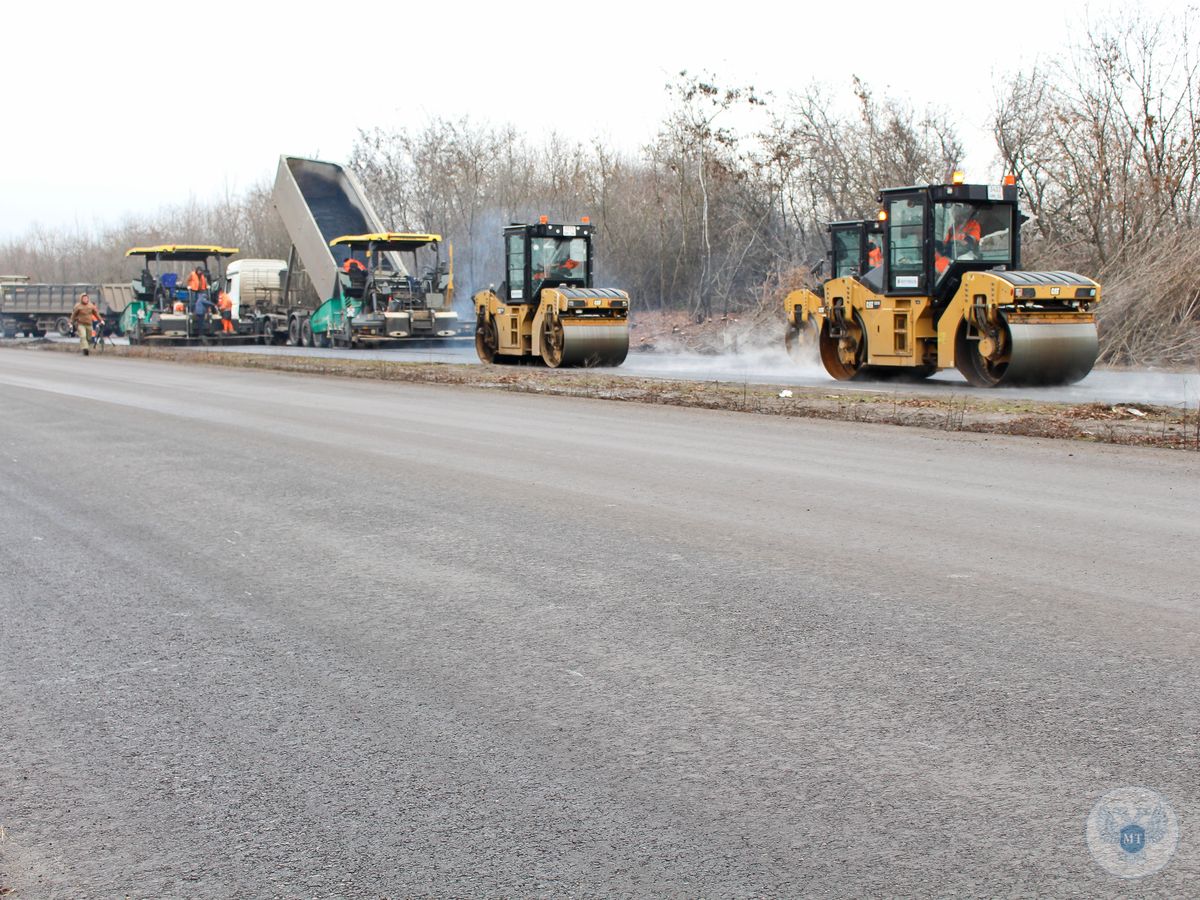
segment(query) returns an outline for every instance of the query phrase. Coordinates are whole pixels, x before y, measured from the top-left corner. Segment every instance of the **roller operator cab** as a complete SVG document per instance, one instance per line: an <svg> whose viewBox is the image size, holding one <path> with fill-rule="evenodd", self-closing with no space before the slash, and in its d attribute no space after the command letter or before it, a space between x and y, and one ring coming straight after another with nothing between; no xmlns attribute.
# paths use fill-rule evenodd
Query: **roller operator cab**
<svg viewBox="0 0 1200 900"><path fill-rule="evenodd" d="M440 252L441 236L436 234L385 232L337 237L329 245L338 264L338 292L314 310L311 315L292 326L301 329L292 342L312 346L354 346L408 339L446 340L458 335L458 316L453 310L453 273L451 260L443 263Z"/></svg>
<svg viewBox="0 0 1200 900"><path fill-rule="evenodd" d="M482 362L502 364L537 359L552 367L581 366L617 366L627 357L629 338L629 295L622 290L594 288L593 226L585 220L580 224L552 224L544 216L538 224L512 224L504 229L505 278L498 289L490 288L474 295L476 318L476 349Z"/></svg>
<svg viewBox="0 0 1200 900"><path fill-rule="evenodd" d="M956 367L972 385L992 387L1014 384L1067 384L1085 378L1099 355L1093 306L1100 300L1100 287L1094 280L1069 272L1029 272L1020 270L1020 214L1015 184L973 185L955 183L884 190L879 197L882 209L877 220L830 224L829 279L817 291L797 290L784 299L788 322L787 345L794 355L802 345L815 340L825 369L839 381L905 374L922 379L941 369Z"/></svg>
<svg viewBox="0 0 1200 900"><path fill-rule="evenodd" d="M135 247L127 251L126 257L141 257L141 273L131 282L133 297L121 314L120 327L133 345L153 341L177 343L199 340L244 340L254 338L254 323L235 315L230 319L234 330L226 331L214 321L198 320L194 313L196 294L205 294L216 307L224 282L224 261L239 252L236 248L205 245L166 244L147 247ZM198 266L204 271L206 286L202 292L192 292L187 289L189 273Z"/></svg>

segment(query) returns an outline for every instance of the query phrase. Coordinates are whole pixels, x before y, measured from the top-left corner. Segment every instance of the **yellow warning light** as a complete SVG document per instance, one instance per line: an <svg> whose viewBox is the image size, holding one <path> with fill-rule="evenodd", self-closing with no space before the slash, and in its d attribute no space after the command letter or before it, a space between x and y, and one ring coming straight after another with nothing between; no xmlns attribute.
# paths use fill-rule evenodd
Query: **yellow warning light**
<svg viewBox="0 0 1200 900"><path fill-rule="evenodd" d="M539 220L540 224L548 224L548 215L540 215Z"/></svg>
<svg viewBox="0 0 1200 900"><path fill-rule="evenodd" d="M1003 182L1005 186L1015 186L1016 182L1015 174L1008 174L1004 176Z"/></svg>
<svg viewBox="0 0 1200 900"><path fill-rule="evenodd" d="M886 210L880 210L877 215L877 220L882 222L887 220L888 215Z"/></svg>
<svg viewBox="0 0 1200 900"><path fill-rule="evenodd" d="M590 216L582 216L581 219L581 223L585 225L590 223Z"/></svg>
<svg viewBox="0 0 1200 900"><path fill-rule="evenodd" d="M964 173L961 171L954 171L952 175L952 183L955 185L960 185L964 183L965 177Z"/></svg>

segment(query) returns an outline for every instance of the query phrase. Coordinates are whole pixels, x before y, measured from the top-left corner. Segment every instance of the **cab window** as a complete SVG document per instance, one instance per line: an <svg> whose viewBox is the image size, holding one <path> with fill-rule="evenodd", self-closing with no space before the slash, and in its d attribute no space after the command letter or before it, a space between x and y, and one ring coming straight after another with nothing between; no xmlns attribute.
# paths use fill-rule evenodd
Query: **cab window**
<svg viewBox="0 0 1200 900"><path fill-rule="evenodd" d="M934 277L940 282L955 261L984 262L995 266L1012 264L1013 206L1006 204L978 204L959 202L937 203L934 208Z"/></svg>
<svg viewBox="0 0 1200 900"><path fill-rule="evenodd" d="M924 263L923 258L924 240L925 204L921 198L909 197L890 200L888 207L889 266L888 271L889 291L919 291L923 286Z"/></svg>
<svg viewBox="0 0 1200 900"><path fill-rule="evenodd" d="M860 232L856 229L837 229L833 233L832 249L833 257L832 262L833 278L839 278L847 277L859 274L860 268Z"/></svg>
<svg viewBox="0 0 1200 900"><path fill-rule="evenodd" d="M508 235L507 245L508 300L525 300L524 293L525 271L525 242L523 234Z"/></svg>

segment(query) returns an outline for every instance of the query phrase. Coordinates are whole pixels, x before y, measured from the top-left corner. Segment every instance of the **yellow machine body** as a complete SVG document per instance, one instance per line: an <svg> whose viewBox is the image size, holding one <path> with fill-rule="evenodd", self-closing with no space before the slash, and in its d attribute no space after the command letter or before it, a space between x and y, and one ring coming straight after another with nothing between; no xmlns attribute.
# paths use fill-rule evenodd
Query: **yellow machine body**
<svg viewBox="0 0 1200 900"><path fill-rule="evenodd" d="M613 367L624 361L628 351L629 332L628 321L629 297L626 292L614 289L544 288L537 303L507 303L491 290L480 292L474 296L477 320L485 334L477 334L477 348L483 361L498 363L516 362L522 357L539 358L551 367L592 365ZM495 349L491 351L486 333L494 328Z"/></svg>
<svg viewBox="0 0 1200 900"><path fill-rule="evenodd" d="M889 234L885 216L874 222L847 222L831 224L831 269L836 275L816 290L796 290L784 298L788 349L796 356L802 347L815 343L826 371L839 380L883 378L902 373L920 379L942 369L957 368L972 385L990 387L1020 384L1065 384L1080 380L1090 371L1099 353L1093 306L1102 299L1098 282L1071 272L1033 272L1020 270L1015 189L957 184L927 188L896 189L919 213ZM998 210L1001 217L991 221L1011 224L996 233L991 246L1009 247L995 266L979 248L987 246L989 234L981 240L961 240L965 220L976 214L985 221ZM939 241L924 211L939 204L967 209L957 226L946 216L956 234ZM892 276L888 262L907 274Z"/></svg>
<svg viewBox="0 0 1200 900"><path fill-rule="evenodd" d="M623 290L593 287L592 225L585 222L579 225L552 224L544 221L531 225L513 224L504 230L507 280L500 287L478 292L473 298L476 315L476 349L484 363L507 364L536 359L551 367L620 365L626 358L629 342L629 295Z"/></svg>

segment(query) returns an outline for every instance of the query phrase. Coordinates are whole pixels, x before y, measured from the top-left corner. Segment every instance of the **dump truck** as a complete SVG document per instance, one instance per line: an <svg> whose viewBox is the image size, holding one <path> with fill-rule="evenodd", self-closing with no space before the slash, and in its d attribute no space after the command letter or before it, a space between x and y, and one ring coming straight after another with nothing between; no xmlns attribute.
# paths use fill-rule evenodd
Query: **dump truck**
<svg viewBox="0 0 1200 900"><path fill-rule="evenodd" d="M91 283L49 284L14 282L0 285L0 332L8 339L21 334L31 337L41 337L56 330L67 336L74 331L69 319L72 310L80 295L86 292L99 305L99 286Z"/></svg>
<svg viewBox="0 0 1200 900"><path fill-rule="evenodd" d="M902 376L925 378L942 369L957 368L970 384L983 387L1029 384L1056 385L1077 382L1090 372L1099 353L1094 307L1100 300L1100 284L1089 278L1065 271L1033 272L1020 269L1020 229L1022 221L1014 178L1008 176L1002 184L967 184L958 172L950 183L888 189L878 195L882 208L876 222L839 222L830 224L829 279L816 290L793 291L784 300L788 324L786 343L793 354L801 344L815 344L826 371L838 381Z"/></svg>
<svg viewBox="0 0 1200 900"><path fill-rule="evenodd" d="M623 290L593 288L594 259L593 248L594 227L585 219L579 224L552 224L545 215L536 224L513 224L503 229L506 277L498 289L493 286L473 296L476 315L475 341L478 357L486 364L507 364L539 360L549 367L620 365L627 357L629 342L629 295Z"/></svg>
<svg viewBox="0 0 1200 900"><path fill-rule="evenodd" d="M233 318L234 331L224 332L218 321L199 323L193 313L194 299L186 288L188 273L198 265L206 271L207 293L215 305L223 285L225 260L238 253L238 249L211 245L164 244L129 249L125 256L142 258L141 274L131 284L134 298L126 307L120 318L120 328L134 345L150 342L183 343L202 341L245 341L255 338L255 324L252 320Z"/></svg>
<svg viewBox="0 0 1200 900"><path fill-rule="evenodd" d="M286 334L288 344L310 346L335 342L350 346L435 339L446 340L460 337L459 317L453 308L452 276L448 260L443 264L438 251L440 236L389 232L382 224L355 175L339 164L300 157L281 156L273 191L274 204L292 241L283 293L288 303L285 320L276 321L277 330ZM316 295L305 300L297 287L301 262ZM428 270L418 276L417 250L434 250ZM411 270L403 261L402 255L409 254Z"/></svg>
<svg viewBox="0 0 1200 900"><path fill-rule="evenodd" d="M83 283L61 284L29 283L28 279L0 282L0 333L9 338L22 334L33 337L41 337L53 330L66 337L74 334L74 327L70 321L71 312L80 295L87 292L109 327L118 330L121 314L133 295L128 285Z"/></svg>

